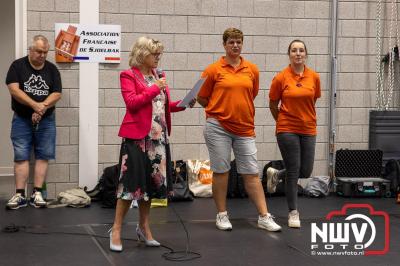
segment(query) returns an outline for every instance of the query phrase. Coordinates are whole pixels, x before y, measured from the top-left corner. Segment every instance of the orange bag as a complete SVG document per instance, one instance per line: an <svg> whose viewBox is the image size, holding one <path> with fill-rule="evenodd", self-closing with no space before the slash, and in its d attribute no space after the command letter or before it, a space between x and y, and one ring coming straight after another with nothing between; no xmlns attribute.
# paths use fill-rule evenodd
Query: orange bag
<svg viewBox="0 0 400 266"><path fill-rule="evenodd" d="M203 184L212 184L212 176L213 172L209 169L207 169L203 167L201 167L198 174L198 180Z"/></svg>
<svg viewBox="0 0 400 266"><path fill-rule="evenodd" d="M210 169L210 164L209 160L188 160L187 163L188 178L189 184L189 188L195 197L212 197L212 172Z"/></svg>

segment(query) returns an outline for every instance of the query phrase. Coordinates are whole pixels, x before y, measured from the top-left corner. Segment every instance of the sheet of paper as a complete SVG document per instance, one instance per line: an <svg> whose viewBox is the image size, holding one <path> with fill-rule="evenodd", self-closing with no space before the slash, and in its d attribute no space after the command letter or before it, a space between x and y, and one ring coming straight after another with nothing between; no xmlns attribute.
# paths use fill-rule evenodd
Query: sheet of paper
<svg viewBox="0 0 400 266"><path fill-rule="evenodd" d="M205 81L207 77L203 77L198 80L193 87L184 98L177 106L180 107L188 107L190 102L194 99L195 99L200 89Z"/></svg>

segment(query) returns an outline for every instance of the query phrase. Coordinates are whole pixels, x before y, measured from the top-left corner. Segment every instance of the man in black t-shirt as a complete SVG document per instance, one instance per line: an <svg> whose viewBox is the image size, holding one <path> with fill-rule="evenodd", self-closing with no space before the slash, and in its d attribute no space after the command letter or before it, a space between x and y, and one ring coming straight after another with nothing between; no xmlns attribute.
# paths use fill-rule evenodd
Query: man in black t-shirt
<svg viewBox="0 0 400 266"><path fill-rule="evenodd" d="M6 207L10 209L16 209L27 206L27 200L25 194L25 189L29 174L29 163L31 155L32 146L33 148L35 157L34 178L34 185L33 192L30 198L30 204L36 208L45 207L46 203L42 195L42 187L45 180L48 167L48 160L55 159L55 141L56 137L55 114L55 104L61 97L62 86L60 74L56 66L48 61L46 59L49 48L49 43L46 37L39 35L33 37L28 56L15 60L11 65L7 74L6 82L12 98L12 109L14 113L11 130L11 138L14 150L14 167L16 187L16 193L8 202Z"/></svg>

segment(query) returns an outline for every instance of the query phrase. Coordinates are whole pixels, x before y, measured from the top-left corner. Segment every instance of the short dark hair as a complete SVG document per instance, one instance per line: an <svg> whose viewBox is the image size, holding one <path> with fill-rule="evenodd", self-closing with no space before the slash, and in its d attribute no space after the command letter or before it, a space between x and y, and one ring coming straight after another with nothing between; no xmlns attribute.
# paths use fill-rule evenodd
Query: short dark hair
<svg viewBox="0 0 400 266"><path fill-rule="evenodd" d="M304 41L298 39L294 39L296 40L291 41L288 47L288 55L290 54L290 50L293 43L297 43L295 42L301 43L303 44L305 49L306 55L308 55L306 44L305 45Z"/></svg>
<svg viewBox="0 0 400 266"><path fill-rule="evenodd" d="M243 32L241 30L234 28L228 28L224 31L223 36L223 43L225 44L229 38L239 39L240 38L243 42L244 35L243 37Z"/></svg>

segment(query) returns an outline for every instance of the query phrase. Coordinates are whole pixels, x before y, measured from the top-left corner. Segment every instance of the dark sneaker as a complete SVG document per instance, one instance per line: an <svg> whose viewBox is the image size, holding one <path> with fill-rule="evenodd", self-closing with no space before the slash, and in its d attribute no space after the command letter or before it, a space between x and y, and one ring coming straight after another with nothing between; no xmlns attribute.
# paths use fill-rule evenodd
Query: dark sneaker
<svg viewBox="0 0 400 266"><path fill-rule="evenodd" d="M11 209L14 210L18 209L22 207L26 207L27 206L27 202L26 198L21 195L21 193L17 193L7 202L6 207L7 209Z"/></svg>
<svg viewBox="0 0 400 266"><path fill-rule="evenodd" d="M35 191L31 196L30 201L30 205L36 208L42 208L47 206L47 202L43 199L42 194L40 191Z"/></svg>

